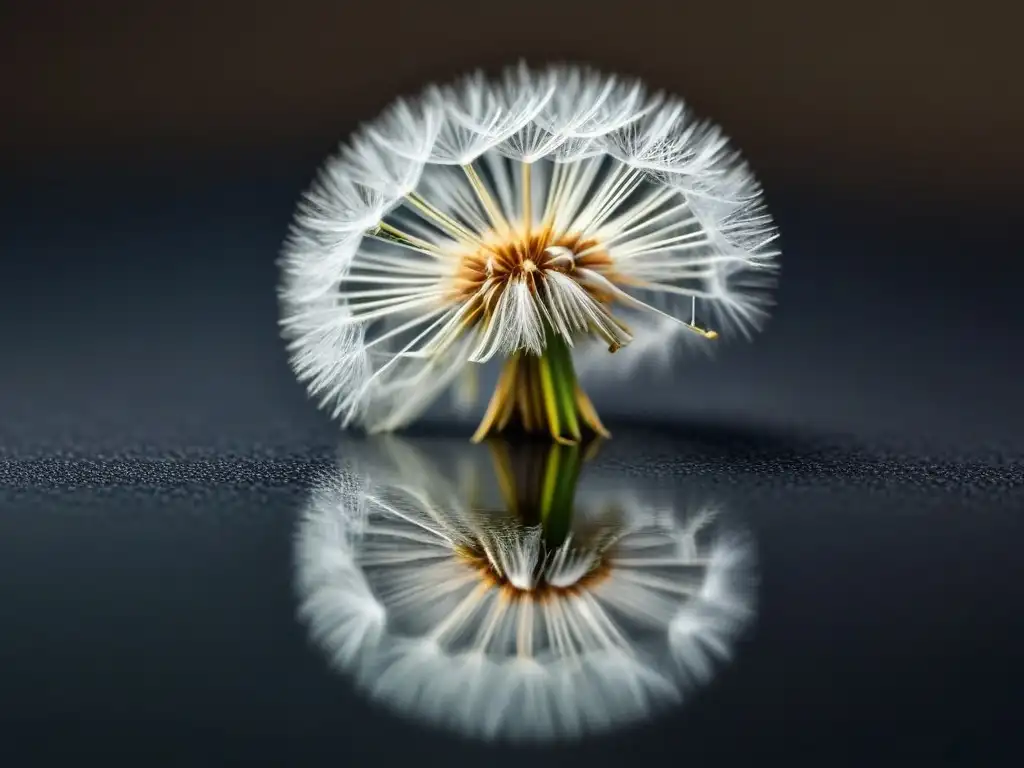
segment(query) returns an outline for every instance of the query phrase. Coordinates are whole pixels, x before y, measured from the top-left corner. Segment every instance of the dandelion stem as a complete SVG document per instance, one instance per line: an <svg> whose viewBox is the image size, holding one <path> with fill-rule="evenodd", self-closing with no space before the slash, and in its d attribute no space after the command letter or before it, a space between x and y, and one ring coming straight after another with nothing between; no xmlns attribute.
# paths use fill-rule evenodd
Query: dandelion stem
<svg viewBox="0 0 1024 768"><path fill-rule="evenodd" d="M542 390L545 410L551 435L558 442L569 442L561 433L561 425L559 402L551 367L551 362L545 354L540 359L540 382Z"/></svg>
<svg viewBox="0 0 1024 768"><path fill-rule="evenodd" d="M493 439L488 442L502 497L508 510L525 526L540 525L545 543L551 549L558 548L567 538L572 526L576 490L583 465L592 454L591 448L596 442L585 447L580 445L557 445L539 446L535 443L519 444L514 457L508 443L500 439Z"/></svg>
<svg viewBox="0 0 1024 768"><path fill-rule="evenodd" d="M542 484L540 506L542 524L549 521L554 504L559 476L560 453L559 448L564 446L555 445L549 450Z"/></svg>
<svg viewBox="0 0 1024 768"><path fill-rule="evenodd" d="M600 420L591 402L577 381L572 359L572 351L564 337L548 328L544 354L538 356L523 352L517 353L506 362L485 413L472 439L477 442L494 433L502 431L514 420L526 433L545 433L560 445L578 445L584 438L584 428L593 434L603 437L611 436Z"/></svg>
<svg viewBox="0 0 1024 768"><path fill-rule="evenodd" d="M557 548L565 541L571 528L576 489L583 462L580 446L555 445L550 448L546 465L543 488L544 492L541 502L541 522L545 543L551 548Z"/></svg>

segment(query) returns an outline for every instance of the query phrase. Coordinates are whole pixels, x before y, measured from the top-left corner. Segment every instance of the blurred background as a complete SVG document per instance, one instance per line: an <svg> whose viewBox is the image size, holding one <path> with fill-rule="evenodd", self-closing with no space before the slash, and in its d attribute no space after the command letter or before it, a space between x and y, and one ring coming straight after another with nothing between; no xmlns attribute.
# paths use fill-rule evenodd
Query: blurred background
<svg viewBox="0 0 1024 768"><path fill-rule="evenodd" d="M371 3L307 0L285 3L215 0L162 3L37 1L7 4L0 14L0 76L7 109L0 125L2 237L7 264L0 340L11 357L0 378L4 409L0 445L213 443L231 436L242 444L307 441L322 424L289 374L275 329L275 258L295 202L321 161L358 121L371 119L394 97L481 66L493 72L514 61L573 60L636 76L689 100L698 112L721 123L759 172L783 235L784 260L777 317L757 344L726 346L714 364L696 359L686 373L694 394L680 398L671 380L635 407L696 417L760 418L911 438L924 435L954 446L1011 441L1024 432L1024 416L1015 395L1024 318L1017 297L1024 174L1021 9L1003 0L869 0L838 3L792 0L709 3L590 0L546 0Z"/></svg>
<svg viewBox="0 0 1024 768"><path fill-rule="evenodd" d="M686 96L697 109L724 124L759 169L803 181L863 185L875 194L956 195L1020 192L1024 173L1024 105L1020 85L1024 64L1019 35L1023 12L1003 0L867 0L838 3L791 0L708 3L590 0L518 0L512 3L464 1L380 3L308 0L286 3L221 0L145 3L111 0L86 5L62 0L7 4L0 34L0 73L9 110L0 133L3 150L21 161L86 152L147 155L162 150L306 150L315 156L335 143L354 121L371 118L395 96L476 67L496 68L515 60L588 60L607 70L641 76L653 86Z"/></svg>

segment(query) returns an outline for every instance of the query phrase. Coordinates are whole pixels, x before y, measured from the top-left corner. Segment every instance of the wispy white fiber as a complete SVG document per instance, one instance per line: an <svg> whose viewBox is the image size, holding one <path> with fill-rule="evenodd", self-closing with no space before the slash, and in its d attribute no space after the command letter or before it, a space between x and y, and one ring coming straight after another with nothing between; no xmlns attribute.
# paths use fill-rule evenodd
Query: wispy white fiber
<svg viewBox="0 0 1024 768"><path fill-rule="evenodd" d="M548 326L570 341L580 365L597 374L652 356L668 360L682 339L698 339L691 325L748 336L761 328L768 314L777 265L776 231L753 174L718 127L695 117L684 101L648 90L638 81L568 65L534 69L519 64L492 81L479 72L398 101L360 129L325 164L301 202L281 260L282 327L294 369L316 399L345 425L357 423L372 431L396 429L413 420L468 366L521 351L542 353ZM501 267L500 249L544 230L552 239L540 262ZM634 345L633 353L611 360L607 350ZM480 270L467 272L467 263L476 257ZM483 316L470 313L484 303L490 310ZM603 260L588 266L586 259L600 253ZM611 303L594 298L599 288Z"/></svg>

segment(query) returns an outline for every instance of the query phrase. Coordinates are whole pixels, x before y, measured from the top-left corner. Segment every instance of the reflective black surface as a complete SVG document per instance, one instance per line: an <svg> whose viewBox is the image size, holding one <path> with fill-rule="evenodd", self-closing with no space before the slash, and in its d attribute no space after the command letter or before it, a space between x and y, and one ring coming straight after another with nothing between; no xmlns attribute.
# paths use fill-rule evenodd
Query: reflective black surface
<svg viewBox="0 0 1024 768"><path fill-rule="evenodd" d="M323 765L454 761L545 765L659 762L744 765L764 756L797 765L873 765L899 759L961 765L1017 764L1021 725L1024 467L1024 412L1018 395L1022 356L1015 353L1024 324L1016 298L1015 263L993 257L1018 251L1012 213L890 207L778 190L771 201L786 242L777 315L757 343L725 346L716 360L693 360L662 380L636 378L591 389L615 436L598 457L607 467L716 498L742 518L757 540L761 583L758 622L729 665L685 707L626 732L526 754L457 740L371 705L330 668L297 620L291 558L297 514L316 480L335 466L339 433L309 404L288 370L276 327L273 260L295 198L316 158L276 175L255 162L220 175L193 169L133 174L81 167L3 183L2 247L7 260L0 301L0 414L0 764L20 767L100 759L113 766ZM454 434L464 427L419 427Z"/></svg>
<svg viewBox="0 0 1024 768"><path fill-rule="evenodd" d="M67 463L47 460L7 463L0 540L4 749L27 765L46 757L108 756L116 764L216 765L245 763L331 765L340 760L439 760L454 756L512 765L520 753L473 744L403 720L368 702L332 671L297 621L292 581L292 541L297 513L313 483L336 466L333 450L245 459L205 455ZM760 612L755 630L739 645L735 660L682 710L666 713L632 730L538 753L528 759L552 765L583 758L601 763L685 754L710 764L772 754L803 765L842 750L838 760L896 754L942 760L1002 755L1015 733L1019 675L1020 514L1024 493L1021 466L881 459L849 447L712 429L689 439L660 430L620 428L595 463L689 494L717 499L753 531L760 556Z"/></svg>

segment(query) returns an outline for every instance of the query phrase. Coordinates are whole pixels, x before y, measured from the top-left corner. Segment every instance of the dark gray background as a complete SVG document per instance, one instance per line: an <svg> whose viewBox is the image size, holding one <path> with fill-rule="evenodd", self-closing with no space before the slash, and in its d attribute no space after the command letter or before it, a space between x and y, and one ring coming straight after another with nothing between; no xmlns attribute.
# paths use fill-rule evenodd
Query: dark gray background
<svg viewBox="0 0 1024 768"><path fill-rule="evenodd" d="M12 109L0 129L6 161L0 176L0 349L0 670L0 763L27 767L96 757L114 765L357 764L402 760L522 763L665 761L741 766L765 755L794 764L1020 764L1021 533L1024 433L1021 279L1021 101L1012 88L1022 63L1013 20L1000 3L862 3L827 7L798 0L684 8L674 3L543 3L433 6L211 3L78 5L47 0L2 11L0 77ZM726 345L713 360L694 359L667 377L592 390L617 436L604 460L639 474L666 473L737 508L758 536L763 578L761 622L734 665L693 705L638 731L536 756L466 745L395 720L364 702L328 669L293 618L289 551L296 512L311 480L334 461L340 437L292 379L277 335L274 260L296 198L333 142L400 92L478 64L496 66L524 53L543 58L585 58L682 93L734 135L761 173L785 248L777 313L757 342ZM529 35L509 18L533 22Z"/></svg>

